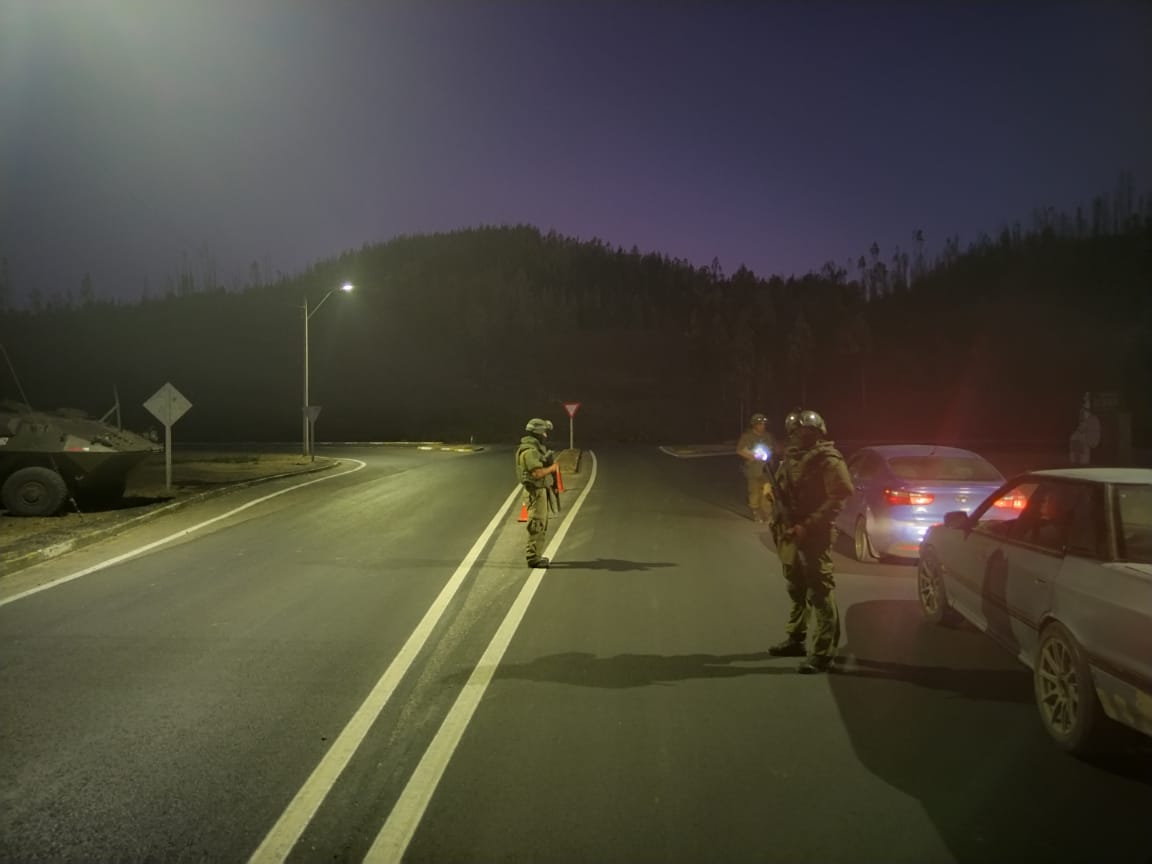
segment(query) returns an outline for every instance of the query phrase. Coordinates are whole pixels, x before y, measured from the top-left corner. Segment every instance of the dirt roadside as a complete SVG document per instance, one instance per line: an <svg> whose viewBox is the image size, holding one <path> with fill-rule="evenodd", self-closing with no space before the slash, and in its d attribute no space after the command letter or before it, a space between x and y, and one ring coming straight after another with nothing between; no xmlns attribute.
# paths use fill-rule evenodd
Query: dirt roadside
<svg viewBox="0 0 1152 864"><path fill-rule="evenodd" d="M0 576L7 574L106 536L112 532L171 511L175 507L244 485L284 476L329 470L338 462L334 459L319 456L313 462L302 455L228 452L197 452L173 456L171 486L167 486L167 470L163 453L151 456L129 474L123 500L102 507L79 512L75 508L54 517L14 517L4 513L0 517Z"/></svg>

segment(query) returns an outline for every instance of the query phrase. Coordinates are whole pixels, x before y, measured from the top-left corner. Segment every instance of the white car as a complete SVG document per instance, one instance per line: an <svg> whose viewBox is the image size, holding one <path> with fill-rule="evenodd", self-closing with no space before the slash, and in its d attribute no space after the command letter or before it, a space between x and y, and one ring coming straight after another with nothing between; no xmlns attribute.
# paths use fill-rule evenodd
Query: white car
<svg viewBox="0 0 1152 864"><path fill-rule="evenodd" d="M1062 748L1075 753L1091 752L1099 744L1108 724L1106 718L1152 737L1152 470L1131 468L1073 468L1030 472L1010 480L970 513L951 512L925 535L917 575L917 589L923 616L937 624L959 615L1001 643L1033 670L1035 697L1045 729ZM1003 520L1005 499L1019 512L1018 518Z"/></svg>

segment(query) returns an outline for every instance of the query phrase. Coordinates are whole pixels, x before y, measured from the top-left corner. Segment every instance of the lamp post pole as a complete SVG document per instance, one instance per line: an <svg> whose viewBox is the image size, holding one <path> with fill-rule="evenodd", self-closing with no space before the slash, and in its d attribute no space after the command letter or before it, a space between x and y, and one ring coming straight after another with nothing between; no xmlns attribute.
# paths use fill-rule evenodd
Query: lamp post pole
<svg viewBox="0 0 1152 864"><path fill-rule="evenodd" d="M309 329L308 324L310 315L307 300L305 296L303 307L303 324L304 342L303 365L303 401L301 410L303 427L302 432L302 456L308 458L310 451L309 420L308 416L309 400Z"/></svg>
<svg viewBox="0 0 1152 864"><path fill-rule="evenodd" d="M304 337L303 354L303 394L302 417L303 426L302 433L302 454L305 458L314 457L313 423L310 414L309 379L309 320L332 294L337 289L330 289L319 302L310 311L306 295L304 299L302 308L303 314L303 333ZM351 292L354 288L353 283L345 282L340 289L345 292Z"/></svg>

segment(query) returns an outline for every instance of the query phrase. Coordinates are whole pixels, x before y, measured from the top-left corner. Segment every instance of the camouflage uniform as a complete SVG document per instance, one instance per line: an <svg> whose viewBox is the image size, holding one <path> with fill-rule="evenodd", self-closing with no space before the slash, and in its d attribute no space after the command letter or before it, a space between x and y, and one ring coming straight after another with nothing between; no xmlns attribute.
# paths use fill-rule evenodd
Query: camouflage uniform
<svg viewBox="0 0 1152 864"><path fill-rule="evenodd" d="M744 458L741 468L746 480L747 490L747 498L750 514L755 521L761 522L766 520L771 504L771 489L765 489L767 481L764 475L766 462ZM775 441L771 433L766 431L759 433L750 427L739 438L736 447L737 453L746 453L761 445L770 452L774 451Z"/></svg>
<svg viewBox="0 0 1152 864"><path fill-rule="evenodd" d="M796 442L788 447L776 474L781 491L790 509L795 524L803 526L805 536L798 542L777 519L772 525L791 603L784 642L770 650L774 655L789 656L803 654L810 614L814 612L816 630L809 658L819 667L800 671L823 671L835 657L840 635L839 616L833 593L834 580L831 550L834 538L834 520L854 489L842 455L831 442L820 440L805 448Z"/></svg>
<svg viewBox="0 0 1152 864"><path fill-rule="evenodd" d="M531 564L543 560L541 554L544 550L549 517L550 491L556 481L552 473L536 479L532 475L533 470L548 467L554 459L554 454L547 449L542 439L535 434L525 434L520 441L515 457L517 480L524 488L523 503L527 510L528 518L527 527L528 537L525 548L526 559Z"/></svg>

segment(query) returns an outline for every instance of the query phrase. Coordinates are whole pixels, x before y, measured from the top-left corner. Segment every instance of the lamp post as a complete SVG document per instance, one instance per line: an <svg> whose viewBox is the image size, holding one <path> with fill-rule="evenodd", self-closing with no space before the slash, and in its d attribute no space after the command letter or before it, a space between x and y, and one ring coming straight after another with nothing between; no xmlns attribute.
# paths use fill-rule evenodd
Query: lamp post
<svg viewBox="0 0 1152 864"><path fill-rule="evenodd" d="M310 311L306 295L302 307L303 315L304 349L303 376L303 404L302 408L303 430L303 456L314 458L312 434L313 418L310 413L311 409L309 398L309 320L336 289L331 289L324 296ZM351 282L346 282L339 289L345 292L351 292L354 288Z"/></svg>

